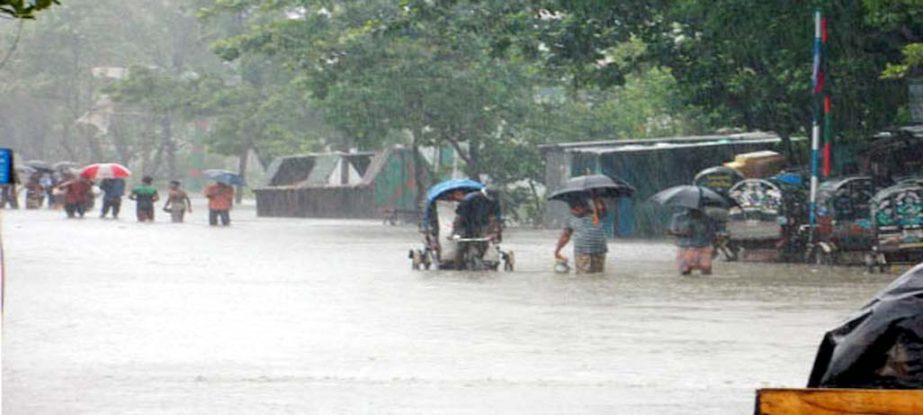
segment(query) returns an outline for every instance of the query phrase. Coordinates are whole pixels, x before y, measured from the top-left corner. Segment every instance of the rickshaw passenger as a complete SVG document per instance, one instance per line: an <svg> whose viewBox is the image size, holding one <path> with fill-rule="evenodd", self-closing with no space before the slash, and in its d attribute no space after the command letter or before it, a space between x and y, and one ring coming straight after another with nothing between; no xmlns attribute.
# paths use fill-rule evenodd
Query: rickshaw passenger
<svg viewBox="0 0 923 415"><path fill-rule="evenodd" d="M479 191L470 193L465 196L456 209L456 215L453 227L455 235L466 238L488 237L499 241L501 237L501 228L500 224L501 216L497 190L484 188Z"/></svg>

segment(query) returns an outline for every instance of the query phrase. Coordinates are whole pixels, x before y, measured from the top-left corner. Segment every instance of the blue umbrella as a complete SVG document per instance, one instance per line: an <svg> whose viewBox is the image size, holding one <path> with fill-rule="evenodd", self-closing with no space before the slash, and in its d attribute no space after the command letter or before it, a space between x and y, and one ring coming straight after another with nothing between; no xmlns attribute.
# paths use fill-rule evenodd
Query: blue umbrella
<svg viewBox="0 0 923 415"><path fill-rule="evenodd" d="M430 188L427 193L427 204L430 204L444 194L448 192L461 189L470 191L479 190L485 187L482 183L469 179L453 179L438 183Z"/></svg>
<svg viewBox="0 0 923 415"><path fill-rule="evenodd" d="M213 169L203 171L203 174L212 180L226 184L230 185L239 186L243 186L244 182L243 178L239 175L230 171L225 170Z"/></svg>
<svg viewBox="0 0 923 415"><path fill-rule="evenodd" d="M424 213L423 223L428 224L431 218L433 202L446 193L457 190L474 191L482 189L486 186L474 180L468 179L452 179L444 181L432 186L427 193L427 198Z"/></svg>

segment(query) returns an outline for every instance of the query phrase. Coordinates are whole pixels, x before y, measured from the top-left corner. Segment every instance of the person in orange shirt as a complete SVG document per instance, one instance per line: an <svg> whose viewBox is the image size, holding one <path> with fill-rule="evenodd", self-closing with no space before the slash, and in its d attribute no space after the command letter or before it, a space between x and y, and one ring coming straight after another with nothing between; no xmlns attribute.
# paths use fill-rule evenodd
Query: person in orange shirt
<svg viewBox="0 0 923 415"><path fill-rule="evenodd" d="M217 226L219 217L220 218L222 226L226 226L230 225L229 211L232 207L234 196L234 190L232 186L221 182L217 182L206 187L203 194L208 198L209 218L209 224L212 226Z"/></svg>

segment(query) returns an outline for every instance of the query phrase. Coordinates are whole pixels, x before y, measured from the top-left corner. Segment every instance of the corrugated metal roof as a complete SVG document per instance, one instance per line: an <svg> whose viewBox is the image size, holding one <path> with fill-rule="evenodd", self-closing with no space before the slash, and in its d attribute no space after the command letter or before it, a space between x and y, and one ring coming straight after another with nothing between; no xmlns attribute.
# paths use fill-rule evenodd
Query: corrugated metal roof
<svg viewBox="0 0 923 415"><path fill-rule="evenodd" d="M696 146L721 145L743 143L768 143L777 142L782 139L775 133L763 132L749 132L751 133L728 134L721 134L694 136L669 137L642 139L611 140L547 144L538 146L543 151L575 151L601 153L616 151L645 151Z"/></svg>

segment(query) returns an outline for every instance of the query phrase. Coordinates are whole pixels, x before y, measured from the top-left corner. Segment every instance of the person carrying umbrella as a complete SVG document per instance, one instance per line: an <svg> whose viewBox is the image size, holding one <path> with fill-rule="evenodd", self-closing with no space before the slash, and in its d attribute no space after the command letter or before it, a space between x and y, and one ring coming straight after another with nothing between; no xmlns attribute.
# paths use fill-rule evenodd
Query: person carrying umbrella
<svg viewBox="0 0 923 415"><path fill-rule="evenodd" d="M129 195L129 199L136 201L136 214L138 222L154 222L154 203L159 200L159 195L156 189L152 185L153 178L150 176L144 176L142 179L142 184L134 188Z"/></svg>
<svg viewBox="0 0 923 415"><path fill-rule="evenodd" d="M703 275L710 275L712 271L712 242L715 237L716 225L701 209L687 209L674 215L667 233L677 237L676 243L678 247L676 261L681 275L689 275L694 270L700 270Z"/></svg>
<svg viewBox="0 0 923 415"><path fill-rule="evenodd" d="M690 185L680 185L663 190L651 196L650 200L665 206L671 206L682 210L674 214L667 232L670 235L677 237L676 243L678 247L676 261L681 275L688 275L694 270L700 270L703 274L708 275L712 273L712 260L713 244L718 226L715 220L704 213L706 208L725 208L727 203L723 196L705 187Z"/></svg>
<svg viewBox="0 0 923 415"><path fill-rule="evenodd" d="M89 177L81 176L64 182L58 185L59 190L64 192L64 206L67 217L72 219L79 215L80 218L84 218L87 201L93 185L93 181Z"/></svg>
<svg viewBox="0 0 923 415"><path fill-rule="evenodd" d="M209 218L209 222L210 226L217 226L219 218L221 222L222 226L230 226L230 220L229 211L233 205L234 193L233 187L228 184L221 181L218 181L206 187L203 194L208 198Z"/></svg>
<svg viewBox="0 0 923 415"><path fill-rule="evenodd" d="M557 260L564 262L568 259L559 252L573 239L574 243L573 253L574 257L574 265L577 273L600 273L605 271L605 261L607 250L607 239L603 227L602 217L606 215L605 203L595 194L591 196L592 208L585 197L577 195L571 197L567 200L571 214L558 240L554 254Z"/></svg>
<svg viewBox="0 0 923 415"><path fill-rule="evenodd" d="M558 240L554 254L557 262L566 270L567 258L559 253L567 243L574 239L574 260L577 273L599 273L604 271L607 249L607 239L603 226L603 219L607 214L606 205L602 198L611 198L632 197L635 191L632 186L620 179L602 174L586 174L568 179L561 188L552 193L547 199L567 202L571 214Z"/></svg>

